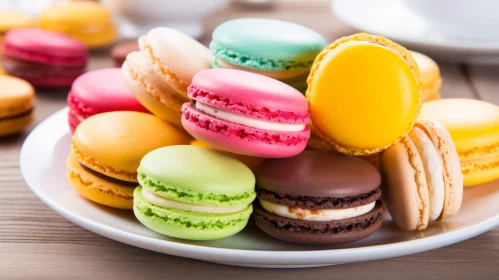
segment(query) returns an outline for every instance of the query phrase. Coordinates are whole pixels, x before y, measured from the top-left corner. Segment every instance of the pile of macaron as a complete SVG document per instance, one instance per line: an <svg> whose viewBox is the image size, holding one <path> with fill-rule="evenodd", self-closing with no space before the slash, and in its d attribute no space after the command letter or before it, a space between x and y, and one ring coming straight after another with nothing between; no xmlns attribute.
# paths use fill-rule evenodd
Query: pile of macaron
<svg viewBox="0 0 499 280"><path fill-rule="evenodd" d="M75 74L86 61L86 53L67 42L68 48L41 54L30 48L31 56L23 56L21 43L36 39L15 40L15 33L7 32L7 57L12 60L46 59L56 57L60 74L74 74L68 97L68 122L72 135L70 155L67 160L67 177L77 192L94 203L116 208L132 210L139 221L152 230L170 237L193 240L210 240L228 237L241 231L251 218L264 233L281 240L301 244L339 244L357 241L370 235L381 227L384 213L389 212L395 224L404 230L424 230L434 223L447 220L458 212L463 198L463 186L482 184L499 178L499 108L487 102L462 99L444 99L425 103L421 102L439 99L441 80L438 67L430 58L410 51L383 37L366 34L357 34L339 39L329 45L320 34L304 26L277 20L248 18L228 21L215 28L209 48L180 32L166 27L155 28L134 42L113 50L116 67ZM82 38L96 37L77 33ZM96 28L108 34L106 27ZM3 120L0 110L0 128ZM53 19L48 12L46 19Z"/></svg>
<svg viewBox="0 0 499 280"><path fill-rule="evenodd" d="M108 47L116 41L116 29L109 11L96 1L69 1L62 3L57 3L47 8L35 19L22 12L11 10L0 10L0 73L3 77L0 81L0 136L12 135L21 131L33 120L32 115L34 100L34 88L70 88L76 78L86 72L88 53L88 49ZM118 56L124 47L117 45L118 50L112 52Z"/></svg>

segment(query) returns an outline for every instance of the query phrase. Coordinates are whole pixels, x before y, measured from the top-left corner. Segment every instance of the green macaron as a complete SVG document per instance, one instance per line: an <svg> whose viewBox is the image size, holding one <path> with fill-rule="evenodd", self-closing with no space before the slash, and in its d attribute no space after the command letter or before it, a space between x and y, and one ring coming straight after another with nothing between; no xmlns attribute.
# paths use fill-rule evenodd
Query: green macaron
<svg viewBox="0 0 499 280"><path fill-rule="evenodd" d="M306 79L315 58L328 44L319 33L300 25L278 20L255 18L245 18L228 21L218 26L213 33L210 48L215 57L213 68L232 68L254 72L280 80L300 90L306 87Z"/></svg>
<svg viewBox="0 0 499 280"><path fill-rule="evenodd" d="M138 180L141 186L134 191L134 213L140 222L154 231L173 237L194 240L209 240L227 237L237 233L245 227L252 212L252 202L256 195L255 190L255 177L249 168L242 163L230 157L216 151L196 146L180 146L165 147L152 151L143 158L138 169Z"/></svg>

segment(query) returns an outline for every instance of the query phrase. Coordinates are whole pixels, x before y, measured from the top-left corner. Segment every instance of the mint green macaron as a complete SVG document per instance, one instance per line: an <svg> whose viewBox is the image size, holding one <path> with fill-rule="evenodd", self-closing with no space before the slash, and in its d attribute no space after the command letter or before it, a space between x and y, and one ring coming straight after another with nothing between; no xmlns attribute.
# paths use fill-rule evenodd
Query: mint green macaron
<svg viewBox="0 0 499 280"><path fill-rule="evenodd" d="M328 44L319 33L300 25L278 20L255 18L246 18L227 21L216 28L213 33L210 48L215 57L213 68L232 68L254 72L280 80L300 90L306 87L306 79L315 58Z"/></svg>
<svg viewBox="0 0 499 280"><path fill-rule="evenodd" d="M255 177L249 168L241 162L214 150L196 146L181 146L164 147L148 153L141 161L138 171L138 179L140 186L134 191L134 214L141 223L154 231L176 238L195 240L210 240L224 238L235 234L245 228L252 211L252 202L255 198Z"/></svg>

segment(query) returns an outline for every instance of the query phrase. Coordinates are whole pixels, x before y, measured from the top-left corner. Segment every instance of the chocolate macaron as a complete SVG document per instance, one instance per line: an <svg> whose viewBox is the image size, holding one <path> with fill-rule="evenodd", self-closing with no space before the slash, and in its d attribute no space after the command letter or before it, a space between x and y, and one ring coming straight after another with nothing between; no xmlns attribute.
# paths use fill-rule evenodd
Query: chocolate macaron
<svg viewBox="0 0 499 280"><path fill-rule="evenodd" d="M254 219L261 230L275 238L292 243L318 245L349 243L362 239L372 234L381 226L384 207L380 200L381 194L380 184L381 176L374 166L363 160L355 157L316 151L306 151L297 156L283 159L269 159L262 163L256 173L258 202L254 209Z"/></svg>

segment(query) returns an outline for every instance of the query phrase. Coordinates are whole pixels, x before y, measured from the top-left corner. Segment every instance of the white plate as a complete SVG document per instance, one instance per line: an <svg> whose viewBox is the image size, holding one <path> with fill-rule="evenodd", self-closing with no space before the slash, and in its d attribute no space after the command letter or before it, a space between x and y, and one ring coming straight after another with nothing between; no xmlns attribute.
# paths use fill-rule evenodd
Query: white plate
<svg viewBox="0 0 499 280"><path fill-rule="evenodd" d="M331 8L333 12L341 21L357 29L370 33L382 35L394 40L403 45L440 58L457 61L481 63L499 63L499 41L495 40L481 40L449 37L439 33L429 27L425 20L415 15L403 4L401 0L333 0L331 4Z"/></svg>
<svg viewBox="0 0 499 280"><path fill-rule="evenodd" d="M136 220L131 211L117 210L97 205L81 197L75 192L66 179L65 162L70 150L70 136L67 123L67 109L63 109L42 122L27 138L22 148L20 158L21 171L27 183L36 195L58 213L73 222L96 233L124 243L150 250L173 255L240 266L259 267L309 267L339 264L388 258L416 253L441 247L470 238L493 228L499 224L499 181L482 186L466 189L462 208L458 215L443 223L432 224L425 232L403 232L393 224L390 217L386 215L382 228L373 235L359 242L338 246L303 246L285 243L272 238L259 231L252 223L239 234L222 240L198 242L169 238L156 233L143 226Z"/></svg>

